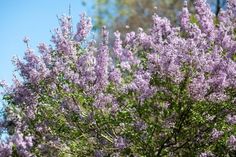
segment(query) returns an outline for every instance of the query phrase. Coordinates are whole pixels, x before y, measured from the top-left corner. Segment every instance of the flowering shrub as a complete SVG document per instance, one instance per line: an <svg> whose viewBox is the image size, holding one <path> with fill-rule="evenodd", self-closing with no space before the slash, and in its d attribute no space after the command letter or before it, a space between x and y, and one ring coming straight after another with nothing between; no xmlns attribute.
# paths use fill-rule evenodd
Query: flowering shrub
<svg viewBox="0 0 236 157"><path fill-rule="evenodd" d="M162 18L157 15L153 15L153 27L145 33L141 28L136 32L127 33L125 39L121 41L119 32L114 33L115 39L113 44L108 42L108 32L104 26L102 30L102 39L97 44L93 41L85 40L91 29L91 20L83 14L77 28L77 32L73 34L70 17L63 16L60 20L60 26L52 37L53 46L42 44L38 46L40 56L35 55L28 45L28 39L23 40L28 46L23 60L16 58L14 62L22 79L14 79L13 87L5 87L6 91L4 98L7 104L5 111L5 121L1 123L2 130L7 129L9 136L8 141L0 143L0 150L1 156L86 156L199 156L203 157L216 156L233 156L236 152L236 49L236 0L229 0L226 11L220 11L219 18L214 16L205 0L196 0L195 5L196 15L191 15L188 11L186 1L180 16L180 27L172 26L167 18Z"/></svg>

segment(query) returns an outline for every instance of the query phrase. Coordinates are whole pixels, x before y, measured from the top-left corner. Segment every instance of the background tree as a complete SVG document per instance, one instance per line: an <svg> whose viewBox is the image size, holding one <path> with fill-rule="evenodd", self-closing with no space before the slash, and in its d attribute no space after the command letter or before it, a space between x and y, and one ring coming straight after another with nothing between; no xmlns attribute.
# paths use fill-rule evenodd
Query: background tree
<svg viewBox="0 0 236 157"><path fill-rule="evenodd" d="M149 28L152 21L152 15L155 13L162 17L166 17L170 19L171 23L178 23L179 14L185 0L96 0L96 3L94 7L95 11L97 12L95 16L95 28L99 28L104 25L108 26L112 31L118 30L121 32L128 32L131 30L137 30L138 27L142 27L144 29ZM213 10L217 16L220 9L224 8L227 0L207 0ZM193 4L194 0L189 0L188 3L189 10L194 13Z"/></svg>

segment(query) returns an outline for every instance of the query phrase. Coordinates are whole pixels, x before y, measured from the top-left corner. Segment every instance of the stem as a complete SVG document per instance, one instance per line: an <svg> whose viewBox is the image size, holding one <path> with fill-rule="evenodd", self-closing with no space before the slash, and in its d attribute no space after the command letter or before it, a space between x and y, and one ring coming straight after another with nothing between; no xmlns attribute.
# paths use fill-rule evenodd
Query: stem
<svg viewBox="0 0 236 157"><path fill-rule="evenodd" d="M172 136L169 136L162 144L159 150L158 151L157 155L158 157L161 156L161 153L164 148L165 148L165 145L168 141L169 143L169 139L170 140Z"/></svg>
<svg viewBox="0 0 236 157"><path fill-rule="evenodd" d="M220 0L217 0L216 5L216 17L217 17L219 13L221 8L220 4Z"/></svg>

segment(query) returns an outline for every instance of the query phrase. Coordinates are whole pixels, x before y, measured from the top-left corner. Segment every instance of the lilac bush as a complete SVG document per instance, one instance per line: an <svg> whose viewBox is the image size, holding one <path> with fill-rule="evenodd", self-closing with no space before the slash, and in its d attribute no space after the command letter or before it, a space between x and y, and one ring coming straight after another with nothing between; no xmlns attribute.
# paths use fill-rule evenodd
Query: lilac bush
<svg viewBox="0 0 236 157"><path fill-rule="evenodd" d="M190 14L185 1L180 17L180 26L173 26L167 18L162 18L157 15L153 15L153 26L146 32L141 28L134 32L127 33L123 41L119 32L114 33L114 43L109 42L109 34L105 27L102 28L102 39L97 41L86 39L92 27L90 18L83 14L75 32L72 31L71 17L63 16L60 20L60 25L52 37L52 45L39 44L38 49L40 54L38 57L29 46L29 39L24 39L27 47L23 60L15 58L14 62L21 78L14 77L14 86L8 87L1 81L0 86L5 88L4 99L6 103L4 117L5 121L1 123L1 131L7 130L10 138L0 143L0 156L20 156L24 157L45 156L147 156L234 156L236 152L236 34L236 0L228 0L227 9L221 11L218 17L214 16L205 0L195 0L195 6L196 14Z"/></svg>

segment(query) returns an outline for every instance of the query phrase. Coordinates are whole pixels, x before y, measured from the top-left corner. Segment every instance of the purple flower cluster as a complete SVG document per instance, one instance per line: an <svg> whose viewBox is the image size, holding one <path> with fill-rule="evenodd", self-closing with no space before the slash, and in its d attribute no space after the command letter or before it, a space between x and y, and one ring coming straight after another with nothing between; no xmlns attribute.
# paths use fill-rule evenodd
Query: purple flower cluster
<svg viewBox="0 0 236 157"><path fill-rule="evenodd" d="M114 144L115 142L115 147L120 149L124 149L126 146L127 145L124 138L122 137L118 137L117 139L116 137Z"/></svg>
<svg viewBox="0 0 236 157"><path fill-rule="evenodd" d="M213 157L216 156L212 153L208 151L207 152L201 153L199 157Z"/></svg>
<svg viewBox="0 0 236 157"><path fill-rule="evenodd" d="M84 42L92 27L91 19L82 14L76 32L72 31L71 17L62 16L60 20L60 28L56 29L52 39L53 45L39 44L38 49L41 56L37 56L29 46L29 41L26 37L24 41L27 47L23 60L16 58L14 62L21 77L20 79L14 78L14 85L7 88L4 98L7 104L4 126L9 134L8 142L0 142L0 152L2 156L78 156L114 156L118 154L122 156L165 156L169 154L176 156L196 156L200 154L201 157L230 154L235 150L236 139L234 135L235 131L236 117L235 97L236 89L236 20L236 0L229 0L227 9L220 12L219 17L214 16L205 0L196 0L194 4L197 14L192 14L188 11L187 2L185 2L180 16L180 26L173 26L167 18L163 18L157 15L153 15L153 25L147 32L140 28L135 32L126 33L124 40L121 39L121 35L118 31L114 33L114 42L109 44L109 33L104 26L101 35L101 40L97 44L93 41ZM0 82L0 87L5 87L4 82ZM197 17L195 22L190 18ZM224 149L218 149L222 144ZM217 18L217 24L213 21Z"/></svg>
<svg viewBox="0 0 236 157"><path fill-rule="evenodd" d="M74 39L78 42L80 42L85 39L85 38L89 33L92 27L91 19L86 17L85 13L84 15L83 13L80 18L80 22L77 25L77 31L74 37Z"/></svg>
<svg viewBox="0 0 236 157"><path fill-rule="evenodd" d="M7 142L9 143L1 142L0 145L0 152L2 156L7 157L11 155L12 151L12 143Z"/></svg>
<svg viewBox="0 0 236 157"><path fill-rule="evenodd" d="M221 131L218 131L218 130L214 128L212 132L212 139L214 140L220 138L223 134L225 132Z"/></svg>
<svg viewBox="0 0 236 157"><path fill-rule="evenodd" d="M227 141L229 146L232 150L236 150L236 137L233 135L231 135L228 140L229 141Z"/></svg>

